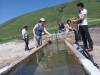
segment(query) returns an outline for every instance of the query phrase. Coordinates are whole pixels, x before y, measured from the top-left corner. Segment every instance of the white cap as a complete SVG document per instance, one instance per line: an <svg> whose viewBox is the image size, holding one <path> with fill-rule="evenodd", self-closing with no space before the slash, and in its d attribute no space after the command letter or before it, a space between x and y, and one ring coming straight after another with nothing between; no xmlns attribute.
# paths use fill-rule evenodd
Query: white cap
<svg viewBox="0 0 100 75"><path fill-rule="evenodd" d="M45 18L41 18L40 21L46 21Z"/></svg>

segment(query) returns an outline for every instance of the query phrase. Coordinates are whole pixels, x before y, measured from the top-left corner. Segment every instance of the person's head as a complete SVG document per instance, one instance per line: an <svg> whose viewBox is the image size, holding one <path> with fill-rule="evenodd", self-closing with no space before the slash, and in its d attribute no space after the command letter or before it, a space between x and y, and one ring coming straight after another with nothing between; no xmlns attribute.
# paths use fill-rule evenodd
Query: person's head
<svg viewBox="0 0 100 75"><path fill-rule="evenodd" d="M60 24L62 23L61 20L58 20L57 23Z"/></svg>
<svg viewBox="0 0 100 75"><path fill-rule="evenodd" d="M70 24L71 22L70 18L68 21L67 19L67 24Z"/></svg>
<svg viewBox="0 0 100 75"><path fill-rule="evenodd" d="M77 5L77 7L79 11L83 9L84 8L84 4L81 2L80 1Z"/></svg>
<svg viewBox="0 0 100 75"><path fill-rule="evenodd" d="M24 26L24 29L27 30L29 28L26 26Z"/></svg>
<svg viewBox="0 0 100 75"><path fill-rule="evenodd" d="M42 25L46 22L45 18L40 18L39 24L40 22Z"/></svg>

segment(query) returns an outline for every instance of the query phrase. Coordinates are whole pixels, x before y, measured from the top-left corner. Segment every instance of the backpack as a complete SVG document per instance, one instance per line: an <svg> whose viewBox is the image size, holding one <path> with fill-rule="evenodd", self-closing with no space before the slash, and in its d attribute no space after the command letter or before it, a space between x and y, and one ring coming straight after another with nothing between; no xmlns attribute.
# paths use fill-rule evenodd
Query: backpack
<svg viewBox="0 0 100 75"><path fill-rule="evenodd" d="M89 59L93 64L95 66L98 68L99 68L98 64L94 62L93 57L92 59L92 55L91 55L81 46L77 44L74 44L73 47L79 51L84 57L85 55L85 58Z"/></svg>

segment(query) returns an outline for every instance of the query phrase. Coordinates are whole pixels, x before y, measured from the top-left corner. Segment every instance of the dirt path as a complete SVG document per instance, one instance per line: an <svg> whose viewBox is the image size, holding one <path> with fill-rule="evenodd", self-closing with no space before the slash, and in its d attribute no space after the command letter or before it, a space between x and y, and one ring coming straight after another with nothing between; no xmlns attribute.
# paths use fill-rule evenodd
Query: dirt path
<svg viewBox="0 0 100 75"><path fill-rule="evenodd" d="M15 61L20 59L20 58L28 55L31 51L30 52L28 51L24 51L24 45L25 45L23 41L19 42L20 41L14 41L16 42L11 42L3 44L0 45L0 69L10 64ZM30 43L29 47L32 48L33 48L33 41L30 41Z"/></svg>
<svg viewBox="0 0 100 75"><path fill-rule="evenodd" d="M92 39L93 39L94 46L94 50L91 52L89 53L94 56L93 57L93 58L96 63L100 66L100 27L96 27L94 28L90 28L89 30L91 34ZM99 69L100 69L100 68L99 67Z"/></svg>
<svg viewBox="0 0 100 75"><path fill-rule="evenodd" d="M24 43L22 40L21 42L15 41L16 42L12 42L1 44L0 45L0 69L10 64L15 61L20 59L22 57L26 56L30 53L32 52L30 51L31 52L27 51L24 51ZM89 28L90 33L94 43L94 51L91 52L91 54L92 54L94 59L97 64L98 62L99 67L100 65L100 26L99 28L95 27L97 28ZM33 48L33 41L31 39L29 46L31 48ZM31 49L33 50L35 49Z"/></svg>

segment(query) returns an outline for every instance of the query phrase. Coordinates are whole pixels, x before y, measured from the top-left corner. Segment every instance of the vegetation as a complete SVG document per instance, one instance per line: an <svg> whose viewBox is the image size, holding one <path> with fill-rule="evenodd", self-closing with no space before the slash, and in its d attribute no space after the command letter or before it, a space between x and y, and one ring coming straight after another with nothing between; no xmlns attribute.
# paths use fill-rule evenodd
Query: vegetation
<svg viewBox="0 0 100 75"><path fill-rule="evenodd" d="M88 18L89 26L93 25L97 25L100 24L100 0L73 0L75 1L65 3L63 4L51 7L42 9L41 10L37 10L37 11L25 14L22 15L14 18L0 25L0 41L2 41L6 40L19 38L19 39L23 38L21 36L21 31L23 27L23 26L27 25L29 28L28 33L29 31L29 35L30 35L32 39L33 37L33 35L32 30L35 24L38 23L39 19L42 17L46 18L46 22L47 21L45 25L46 29L47 28L52 34L56 28L57 31L57 20L60 19L61 19L65 24L67 19L72 19L70 18L78 16L78 11L76 5L79 2L83 2L85 4L85 8L88 9Z"/></svg>

